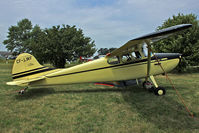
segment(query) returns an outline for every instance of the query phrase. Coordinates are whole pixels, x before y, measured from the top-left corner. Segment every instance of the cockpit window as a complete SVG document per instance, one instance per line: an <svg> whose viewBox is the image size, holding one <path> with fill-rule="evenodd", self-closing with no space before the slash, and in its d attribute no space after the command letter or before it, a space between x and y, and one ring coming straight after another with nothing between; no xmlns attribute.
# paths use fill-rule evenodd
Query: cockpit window
<svg viewBox="0 0 199 133"><path fill-rule="evenodd" d="M143 44L142 49L142 51L145 57L149 56L148 55L148 51L147 44ZM149 53L152 55L152 52Z"/></svg>
<svg viewBox="0 0 199 133"><path fill-rule="evenodd" d="M148 44L144 43L143 42L142 51L145 57L149 56L148 55L148 50L147 45Z"/></svg>
<svg viewBox="0 0 199 133"><path fill-rule="evenodd" d="M118 57L116 56L112 57L111 56L108 60L108 63L111 64L119 64L120 62Z"/></svg>
<svg viewBox="0 0 199 133"><path fill-rule="evenodd" d="M132 56L136 59L141 59L142 57L139 51L134 51L136 52L132 52Z"/></svg>
<svg viewBox="0 0 199 133"><path fill-rule="evenodd" d="M125 63L134 61L140 59L142 59L142 56L140 52L139 51L135 51L135 52L125 54L121 56L121 63Z"/></svg>

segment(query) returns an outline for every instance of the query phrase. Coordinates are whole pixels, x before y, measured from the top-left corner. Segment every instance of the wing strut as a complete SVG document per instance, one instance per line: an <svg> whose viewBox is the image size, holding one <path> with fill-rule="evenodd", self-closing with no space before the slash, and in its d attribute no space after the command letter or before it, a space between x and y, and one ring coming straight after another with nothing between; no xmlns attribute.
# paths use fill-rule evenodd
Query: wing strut
<svg viewBox="0 0 199 133"><path fill-rule="evenodd" d="M151 45L149 40L144 41L146 42L148 49L148 56L147 69L147 73L146 80L147 82L149 77L150 77L151 63L151 54L152 50L151 49Z"/></svg>

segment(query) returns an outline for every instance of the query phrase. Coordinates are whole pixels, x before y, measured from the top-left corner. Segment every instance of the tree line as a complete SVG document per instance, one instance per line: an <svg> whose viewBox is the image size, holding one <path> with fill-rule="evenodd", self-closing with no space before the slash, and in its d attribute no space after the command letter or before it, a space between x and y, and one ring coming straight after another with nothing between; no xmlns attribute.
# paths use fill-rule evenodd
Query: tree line
<svg viewBox="0 0 199 133"><path fill-rule="evenodd" d="M40 63L50 62L54 66L62 69L65 65L66 61L72 61L76 60L81 56L86 58L91 56L97 51L99 55L104 55L110 52L117 48L101 48L97 50L95 47L95 42L89 37L85 37L82 29L77 29L76 26L63 25L53 26L50 28L41 29L38 25L33 26L30 20L24 19L19 21L16 26L9 27L8 32L7 39L3 42L7 49L17 55L21 53L26 52L33 54L37 58ZM199 65L199 22L196 15L192 14L185 15L180 13L176 16L174 15L166 20L164 22L162 25L157 27L157 31L168 27L180 24L193 24L192 28L186 30L179 33L173 35L168 38L156 42L153 46L155 52L177 53L181 53L183 58L177 69L179 73L180 72L186 71L189 66Z"/></svg>
<svg viewBox="0 0 199 133"><path fill-rule="evenodd" d="M50 28L41 29L39 25L35 25L34 28L30 20L26 19L22 19L24 20L19 21L16 26L13 26L9 27L8 32L7 39L3 42L6 46L7 49L17 55L25 52L33 54L38 60L41 63L49 62L54 66L58 68L62 68L65 67L66 61L73 61L77 59L81 56L85 57L89 57L93 55L96 51L95 44L93 40L92 41L90 37L85 37L85 36L82 29L77 29L76 26L63 25L53 26Z"/></svg>
<svg viewBox="0 0 199 133"><path fill-rule="evenodd" d="M178 73L179 72L183 72L187 70L189 66L198 66L199 64L199 21L197 20L197 16L193 14L189 14L185 15L180 13L178 15L174 15L170 18L167 19L162 25L157 27L157 30L159 30L172 26L180 24L192 24L192 28L182 31L179 33L173 35L168 38L161 40L155 44L153 46L156 52L171 53L181 53L182 55L182 59L180 63L177 68Z"/></svg>

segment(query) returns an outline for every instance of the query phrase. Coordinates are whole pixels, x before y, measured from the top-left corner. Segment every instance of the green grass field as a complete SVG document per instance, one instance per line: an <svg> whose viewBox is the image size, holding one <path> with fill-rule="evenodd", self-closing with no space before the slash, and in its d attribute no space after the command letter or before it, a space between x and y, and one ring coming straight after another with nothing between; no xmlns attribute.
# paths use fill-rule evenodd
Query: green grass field
<svg viewBox="0 0 199 133"><path fill-rule="evenodd" d="M167 94L160 97L148 92L142 88L135 86L125 88L121 88L100 86L96 86L93 84L83 84L60 86L45 88L36 88L27 90L26 94L22 96L17 94L17 91L23 88L12 86L7 86L6 82L11 80L11 64L0 63L0 132L4 133L13 132L34 132L32 133L41 132L81 132L85 133L89 132L106 133L128 132L131 133L141 133L145 132L150 133L192 133L190 132L199 133L199 73L187 74L169 74L179 92L183 97L186 103L194 115L194 119L190 117L176 95L175 91L163 76L157 76L156 79L160 86L164 86L167 90Z"/></svg>

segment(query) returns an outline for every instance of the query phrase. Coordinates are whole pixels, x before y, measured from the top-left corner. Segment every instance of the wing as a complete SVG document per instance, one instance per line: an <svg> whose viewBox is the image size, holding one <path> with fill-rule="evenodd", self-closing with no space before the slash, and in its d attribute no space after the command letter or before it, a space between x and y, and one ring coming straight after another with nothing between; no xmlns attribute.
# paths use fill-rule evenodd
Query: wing
<svg viewBox="0 0 199 133"><path fill-rule="evenodd" d="M191 27L193 25L189 24L180 24L182 25L178 25L167 28L159 31L148 34L145 35L131 40L129 41L125 44L119 48L115 50L109 55L110 57L120 55L123 53L125 53L132 49L134 47L135 49L139 49L143 44L144 43L148 42L152 42L152 43L164 38L166 38L171 35L175 33L176 32L183 30L184 30ZM148 46L148 43L147 44Z"/></svg>
<svg viewBox="0 0 199 133"><path fill-rule="evenodd" d="M47 78L45 76L41 76L41 77L34 78L26 80L21 80L9 82L5 83L8 85L12 85L25 86L29 84L31 82L32 82L44 79Z"/></svg>

